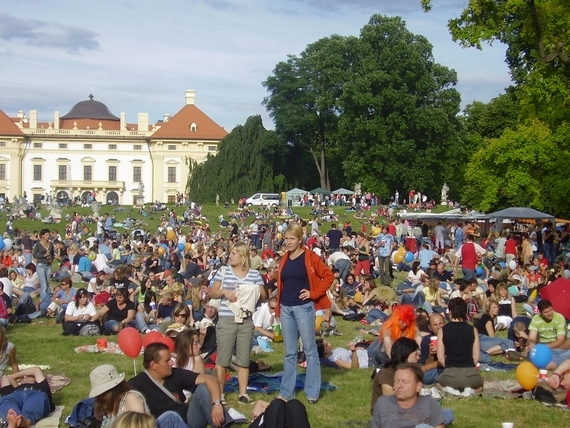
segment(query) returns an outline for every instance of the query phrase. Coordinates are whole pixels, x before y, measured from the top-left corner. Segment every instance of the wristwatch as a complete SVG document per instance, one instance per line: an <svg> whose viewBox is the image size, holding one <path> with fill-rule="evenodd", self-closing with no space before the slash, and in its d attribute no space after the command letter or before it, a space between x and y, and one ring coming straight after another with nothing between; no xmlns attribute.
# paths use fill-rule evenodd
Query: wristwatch
<svg viewBox="0 0 570 428"><path fill-rule="evenodd" d="M213 402L212 405L213 406L220 405L222 404L220 400L217 400Z"/></svg>

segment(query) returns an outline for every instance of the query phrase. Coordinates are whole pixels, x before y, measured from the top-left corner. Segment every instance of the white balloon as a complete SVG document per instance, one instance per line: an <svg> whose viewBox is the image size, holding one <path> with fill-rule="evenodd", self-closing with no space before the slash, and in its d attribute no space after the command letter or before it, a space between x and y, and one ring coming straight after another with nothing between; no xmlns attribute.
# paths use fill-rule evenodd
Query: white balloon
<svg viewBox="0 0 570 428"><path fill-rule="evenodd" d="M511 270L515 270L517 266L517 265L516 261L512 260L511 260L508 265L509 269Z"/></svg>
<svg viewBox="0 0 570 428"><path fill-rule="evenodd" d="M283 226L281 225L280 224L277 228L278 232L282 232L283 230Z"/></svg>
<svg viewBox="0 0 570 428"><path fill-rule="evenodd" d="M174 229L170 226L168 226L167 229L167 231L171 231Z"/></svg>
<svg viewBox="0 0 570 428"><path fill-rule="evenodd" d="M4 241L4 249L5 251L9 251L12 248L13 244L12 240L8 238L5 238Z"/></svg>

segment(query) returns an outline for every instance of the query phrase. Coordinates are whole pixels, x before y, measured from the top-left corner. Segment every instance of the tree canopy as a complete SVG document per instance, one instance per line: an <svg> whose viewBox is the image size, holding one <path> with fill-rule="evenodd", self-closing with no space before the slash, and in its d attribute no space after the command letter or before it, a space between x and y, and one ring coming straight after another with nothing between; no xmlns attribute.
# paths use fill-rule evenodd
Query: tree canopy
<svg viewBox="0 0 570 428"><path fill-rule="evenodd" d="M187 189L191 198L202 202L207 201L214 201L217 193L222 200L237 199L258 192L272 192L284 189L283 168L288 157L287 148L279 139L274 131L265 130L260 116L253 116L248 118L245 124L237 126L220 142L219 153L215 156L209 156L203 164L192 163Z"/></svg>

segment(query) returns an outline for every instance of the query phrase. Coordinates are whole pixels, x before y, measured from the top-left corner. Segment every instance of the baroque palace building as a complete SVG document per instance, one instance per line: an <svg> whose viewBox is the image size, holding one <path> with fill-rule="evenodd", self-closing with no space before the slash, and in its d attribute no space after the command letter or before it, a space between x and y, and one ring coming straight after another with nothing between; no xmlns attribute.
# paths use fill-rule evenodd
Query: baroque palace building
<svg viewBox="0 0 570 428"><path fill-rule="evenodd" d="M54 112L53 121L39 123L37 110L31 110L28 117L21 110L16 117L9 117L0 109L0 196L11 199L26 194L28 200L39 201L47 195L61 200L79 198L85 203L93 198L102 203L125 204L136 204L138 197L143 196L146 202L174 202L178 194L185 194L190 161L203 162L208 154L216 154L220 140L228 134L225 130L195 106L195 91L187 90L185 94L186 103L179 112L172 116L166 114L163 120L153 124L149 123L148 113L138 113L137 123L127 123L125 113L115 116L107 106L90 95L88 100L82 101L73 106L67 114L60 116L58 111Z"/></svg>

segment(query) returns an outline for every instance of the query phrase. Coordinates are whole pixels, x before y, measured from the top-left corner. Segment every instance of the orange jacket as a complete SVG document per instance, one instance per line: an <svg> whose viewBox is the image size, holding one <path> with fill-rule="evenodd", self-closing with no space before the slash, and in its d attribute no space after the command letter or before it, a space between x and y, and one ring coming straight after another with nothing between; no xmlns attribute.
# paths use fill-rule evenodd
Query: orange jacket
<svg viewBox="0 0 570 428"><path fill-rule="evenodd" d="M316 310L321 310L331 308L331 302L326 293L334 280L334 276L331 270L317 254L305 247L304 255L310 289L310 299L314 302ZM278 290L277 297L278 304L276 310L276 316L280 317L280 297L283 284L281 277L281 273L282 269L289 257L289 252L286 252L281 261L278 274L277 289Z"/></svg>

